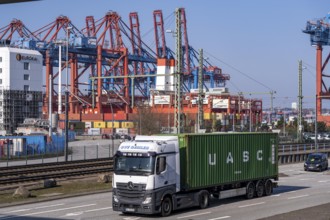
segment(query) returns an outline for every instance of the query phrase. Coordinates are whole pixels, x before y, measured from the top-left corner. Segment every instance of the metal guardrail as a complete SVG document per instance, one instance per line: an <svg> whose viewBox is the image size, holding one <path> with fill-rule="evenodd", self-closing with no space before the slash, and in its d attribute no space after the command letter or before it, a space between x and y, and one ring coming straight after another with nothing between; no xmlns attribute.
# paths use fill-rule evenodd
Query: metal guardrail
<svg viewBox="0 0 330 220"><path fill-rule="evenodd" d="M279 144L279 148L278 151L279 155L298 154L302 154L314 152L330 152L330 143L318 143L316 147L314 143L304 143L302 144Z"/></svg>

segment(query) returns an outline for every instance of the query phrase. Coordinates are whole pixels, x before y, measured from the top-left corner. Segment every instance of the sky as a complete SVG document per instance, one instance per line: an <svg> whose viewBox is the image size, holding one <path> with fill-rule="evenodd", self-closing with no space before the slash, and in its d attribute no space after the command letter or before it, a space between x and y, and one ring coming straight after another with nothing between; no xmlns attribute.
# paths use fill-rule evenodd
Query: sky
<svg viewBox="0 0 330 220"><path fill-rule="evenodd" d="M302 33L307 21L325 17L330 11L330 5L328 0L230 0L119 0L44 0L33 2L0 5L0 29L9 24L13 18L21 20L32 32L54 21L59 16L63 15L68 16L73 24L80 29L85 28L85 16L94 16L95 20L103 17L109 11L116 11L125 23L129 25L129 12L137 12L139 16L141 33L144 42L154 49L153 10L162 10L165 22L165 29L175 30L174 12L176 8L183 7L186 13L189 44L197 50L203 49L205 55L212 64L221 68L225 74L229 74L231 78L227 85L231 94L235 95L239 92L243 92L245 97L257 98L262 99L264 108L269 108L271 101L270 91L277 91L274 95L274 107L291 107L291 102L298 102L298 60L302 60L304 68L303 73L303 107L315 107L315 93L316 77L315 72L316 50L310 44L309 35ZM172 35L166 34L167 45L175 52L175 42ZM323 48L324 58L329 52L330 46ZM330 67L324 71L329 72Z"/></svg>

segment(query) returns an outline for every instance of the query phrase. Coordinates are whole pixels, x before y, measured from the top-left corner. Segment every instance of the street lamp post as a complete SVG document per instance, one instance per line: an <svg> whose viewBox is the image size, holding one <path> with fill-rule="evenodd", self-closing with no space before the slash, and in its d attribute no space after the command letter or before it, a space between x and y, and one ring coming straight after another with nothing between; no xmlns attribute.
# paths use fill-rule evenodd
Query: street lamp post
<svg viewBox="0 0 330 220"><path fill-rule="evenodd" d="M114 120L113 107L111 101L109 100L110 107L112 116L112 138L111 136L112 142L112 156L114 156Z"/></svg>
<svg viewBox="0 0 330 220"><path fill-rule="evenodd" d="M63 45L59 44L59 70L58 87L58 114L61 114L62 112L62 52L61 54L62 50L62 46Z"/></svg>
<svg viewBox="0 0 330 220"><path fill-rule="evenodd" d="M48 78L49 82L49 136L51 139L52 133L52 75L49 75L49 80Z"/></svg>
<svg viewBox="0 0 330 220"><path fill-rule="evenodd" d="M249 112L249 132L252 132L252 100L250 95L250 98L249 109L250 107Z"/></svg>
<svg viewBox="0 0 330 220"><path fill-rule="evenodd" d="M315 106L315 147L316 151L318 151L318 147L317 134L318 134L317 129L317 102L318 96L316 93Z"/></svg>
<svg viewBox="0 0 330 220"><path fill-rule="evenodd" d="M69 33L72 28L73 27L67 27L66 44L66 83L65 100L65 143L64 156L66 163L68 160L68 128L69 130L68 121L68 105L69 99L68 80L68 66L69 42Z"/></svg>

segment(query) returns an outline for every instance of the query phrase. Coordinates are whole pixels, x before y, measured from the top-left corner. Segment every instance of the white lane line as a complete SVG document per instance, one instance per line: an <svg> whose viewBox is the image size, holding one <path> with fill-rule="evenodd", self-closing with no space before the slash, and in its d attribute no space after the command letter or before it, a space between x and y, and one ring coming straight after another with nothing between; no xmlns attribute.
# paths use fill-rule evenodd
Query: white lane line
<svg viewBox="0 0 330 220"><path fill-rule="evenodd" d="M50 210L40 212L30 213L23 215L21 216L27 216L36 215L48 213L53 212L68 210L73 209L87 207L91 206L95 206L97 204L88 204L86 205L76 206L64 208L60 209Z"/></svg>
<svg viewBox="0 0 330 220"><path fill-rule="evenodd" d="M321 183L325 183L330 181L330 180L321 180L317 182Z"/></svg>
<svg viewBox="0 0 330 220"><path fill-rule="evenodd" d="M269 196L271 197L277 197L281 196L281 194L278 194L274 195Z"/></svg>
<svg viewBox="0 0 330 220"><path fill-rule="evenodd" d="M112 207L105 207L103 208L95 209L83 211L76 212L70 213L65 214L67 215L61 216L63 217L72 216L76 216L81 215L85 213L93 212L98 211L110 209L112 209Z"/></svg>
<svg viewBox="0 0 330 220"><path fill-rule="evenodd" d="M65 205L64 203L60 204L56 204L47 206L43 206L34 208L32 209L40 209L53 207Z"/></svg>
<svg viewBox="0 0 330 220"><path fill-rule="evenodd" d="M261 202L259 203L249 204L247 205L239 206L239 208L243 208L253 206L264 204L266 202Z"/></svg>
<svg viewBox="0 0 330 220"><path fill-rule="evenodd" d="M84 213L82 212L78 212L74 213L69 213L64 216L66 217L70 216L68 217L81 215Z"/></svg>
<svg viewBox="0 0 330 220"><path fill-rule="evenodd" d="M203 212L205 213L201 213L192 215L182 216L177 218L177 219L181 219L186 218L197 216L208 214L212 213L210 212Z"/></svg>
<svg viewBox="0 0 330 220"><path fill-rule="evenodd" d="M232 216L224 216L222 217L221 217L209 219L207 220L217 220L229 218Z"/></svg>
<svg viewBox="0 0 330 220"><path fill-rule="evenodd" d="M83 211L87 213L90 212L100 211L103 210L112 209L112 207L106 207L97 209L89 210Z"/></svg>
<svg viewBox="0 0 330 220"><path fill-rule="evenodd" d="M294 193L298 191L290 191L288 192L287 193L287 194Z"/></svg>
<svg viewBox="0 0 330 220"><path fill-rule="evenodd" d="M290 197L287 199L293 199L305 197L310 196L307 194L303 195L302 195L294 197Z"/></svg>
<svg viewBox="0 0 330 220"><path fill-rule="evenodd" d="M32 210L30 209L21 209L19 210L13 210L5 213L3 214L8 214L18 212L22 212Z"/></svg>
<svg viewBox="0 0 330 220"><path fill-rule="evenodd" d="M46 206L36 207L31 209L27 209L13 210L5 213L3 214L7 214L19 212L23 212L32 210L39 209L48 208L57 206L66 205L64 204L55 204L53 205Z"/></svg>
<svg viewBox="0 0 330 220"><path fill-rule="evenodd" d="M303 179L298 179L302 181L308 180L311 180L313 178L305 178Z"/></svg>

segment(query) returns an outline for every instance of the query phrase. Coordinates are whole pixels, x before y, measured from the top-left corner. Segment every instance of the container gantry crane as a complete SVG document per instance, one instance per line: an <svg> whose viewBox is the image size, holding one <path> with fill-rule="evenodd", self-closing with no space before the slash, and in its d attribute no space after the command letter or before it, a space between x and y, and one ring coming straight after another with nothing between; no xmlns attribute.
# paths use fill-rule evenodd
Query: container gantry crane
<svg viewBox="0 0 330 220"><path fill-rule="evenodd" d="M330 96L329 85L326 84L326 79L330 77L330 74L326 74L325 71L327 65L330 59L330 52L326 57L325 61L323 62L322 52L323 50L323 46L330 46L330 12L324 18L313 21L307 21L306 28L303 32L310 35L310 39L311 45L316 47L316 112L318 121L325 121L330 123L330 116L322 115L322 100L329 100Z"/></svg>

